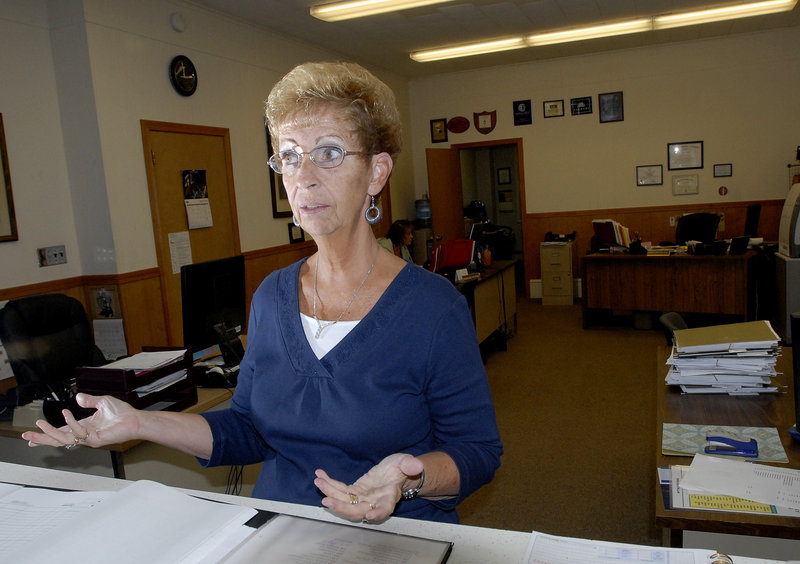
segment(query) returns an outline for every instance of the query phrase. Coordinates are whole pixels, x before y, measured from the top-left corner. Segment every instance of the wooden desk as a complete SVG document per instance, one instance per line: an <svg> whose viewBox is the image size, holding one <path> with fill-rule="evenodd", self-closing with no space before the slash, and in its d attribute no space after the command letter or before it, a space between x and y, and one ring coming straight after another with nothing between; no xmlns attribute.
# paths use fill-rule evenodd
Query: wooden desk
<svg viewBox="0 0 800 564"><path fill-rule="evenodd" d="M495 261L481 273L480 278L475 282L464 284L461 291L467 294L472 290L472 296L466 295L472 311L479 343L484 341L499 329L516 332L516 298L515 275L515 261L511 260Z"/></svg>
<svg viewBox="0 0 800 564"><path fill-rule="evenodd" d="M585 327L591 326L593 310L606 309L692 313L729 314L740 316L747 321L755 313L750 299L753 289L755 250L742 255L724 256L704 255L698 256L685 254L660 257L622 253L585 255L584 260L584 276L585 292L584 323Z"/></svg>
<svg viewBox="0 0 800 564"><path fill-rule="evenodd" d="M784 348L777 367L780 373L774 382L787 388L787 393L754 397L735 397L724 395L682 395L677 387L664 385L663 380L668 368L663 364L669 354L667 347L662 347L657 356L657 370L656 467L675 465L689 465L692 457L666 456L661 454L662 423L682 423L702 425L764 426L777 428L789 460L788 468L800 469L800 442L793 440L787 432L795 420L792 377L791 348ZM654 478L656 489L656 525L671 529L671 542L673 546L681 546L683 529L700 531L796 539L800 539L800 518L707 511L666 510L658 483ZM788 467L774 462L775 466Z"/></svg>
<svg viewBox="0 0 800 564"><path fill-rule="evenodd" d="M182 411L190 413L196 413L208 410L231 398L233 393L228 389L198 388L198 402ZM101 448L110 452L113 475L117 478L125 478L124 461L124 453L142 442L137 440L113 445L109 445ZM26 431L33 430L38 431L38 428L20 427L14 427L10 421L0 422L0 437L19 439L21 434Z"/></svg>

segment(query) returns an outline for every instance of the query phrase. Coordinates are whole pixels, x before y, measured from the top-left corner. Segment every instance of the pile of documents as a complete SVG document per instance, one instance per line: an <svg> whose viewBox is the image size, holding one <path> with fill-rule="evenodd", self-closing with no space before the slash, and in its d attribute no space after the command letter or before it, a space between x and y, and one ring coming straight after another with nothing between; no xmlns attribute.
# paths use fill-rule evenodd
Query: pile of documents
<svg viewBox="0 0 800 564"><path fill-rule="evenodd" d="M629 228L612 219L596 219L592 221L593 230L598 241L601 245L609 245L624 248L628 248L632 241Z"/></svg>
<svg viewBox="0 0 800 564"><path fill-rule="evenodd" d="M739 395L751 395L761 393L774 393L779 390L771 383L776 374L775 367L779 350L778 345L779 338L767 320L757 321L680 330L674 331L673 350L667 361L670 368L666 377L666 384L679 385L684 393L703 393Z"/></svg>

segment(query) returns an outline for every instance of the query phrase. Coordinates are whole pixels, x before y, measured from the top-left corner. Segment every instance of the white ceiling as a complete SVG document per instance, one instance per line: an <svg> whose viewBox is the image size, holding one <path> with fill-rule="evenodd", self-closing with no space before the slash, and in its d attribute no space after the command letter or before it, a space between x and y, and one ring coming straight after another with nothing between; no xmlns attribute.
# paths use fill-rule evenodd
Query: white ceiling
<svg viewBox="0 0 800 564"><path fill-rule="evenodd" d="M642 46L752 32L775 28L800 25L800 3L790 12L744 19L543 47L526 48L497 54L483 55L430 63L416 63L407 56L412 51L505 36L525 34L626 18L703 8L717 4L738 2L743 0L458 0L448 3L335 23L324 22L309 16L309 7L324 0L187 0L192 4L199 5L277 34L295 38L341 54L343 58L382 67L409 78L417 76Z"/></svg>

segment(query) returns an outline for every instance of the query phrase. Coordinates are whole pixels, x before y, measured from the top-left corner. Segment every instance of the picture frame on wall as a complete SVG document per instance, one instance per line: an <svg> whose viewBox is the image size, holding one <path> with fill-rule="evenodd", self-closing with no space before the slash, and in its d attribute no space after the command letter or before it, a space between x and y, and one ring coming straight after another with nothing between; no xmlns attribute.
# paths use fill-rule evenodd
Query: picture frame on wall
<svg viewBox="0 0 800 564"><path fill-rule="evenodd" d="M305 239L304 231L301 227L294 224L294 222L289 222L288 225L289 242L292 244L303 242Z"/></svg>
<svg viewBox="0 0 800 564"><path fill-rule="evenodd" d="M0 242L13 241L18 240L18 235L12 191L9 165L4 130L2 114L0 112L0 167L2 168L0 178L1 180L0 189Z"/></svg>
<svg viewBox="0 0 800 564"><path fill-rule="evenodd" d="M511 184L511 168L497 168L497 183L500 185L506 185Z"/></svg>
<svg viewBox="0 0 800 564"><path fill-rule="evenodd" d="M447 142L448 138L447 127L447 122L446 118L442 118L430 120L431 143Z"/></svg>
<svg viewBox="0 0 800 564"><path fill-rule="evenodd" d="M713 170L714 170L713 177L732 177L732 163L724 163L722 164L714 164Z"/></svg>
<svg viewBox="0 0 800 564"><path fill-rule="evenodd" d="M598 94L599 121L602 123L624 121L623 91L610 92Z"/></svg>
<svg viewBox="0 0 800 564"><path fill-rule="evenodd" d="M663 185L663 167L660 163L656 165L642 165L636 167L636 184L639 186L646 186Z"/></svg>
<svg viewBox="0 0 800 564"><path fill-rule="evenodd" d="M560 117L564 117L564 100L563 99L559 100L551 100L543 102L543 112L545 118Z"/></svg>
<svg viewBox="0 0 800 564"><path fill-rule="evenodd" d="M270 182L270 186L272 210L274 218L292 217L292 213L287 194L281 175L277 174L272 168L267 165ZM265 125L268 160L274 153L268 128Z"/></svg>
<svg viewBox="0 0 800 564"><path fill-rule="evenodd" d="M572 98L570 101L571 113L573 116L580 115L587 115L592 113L592 96L585 96L583 97Z"/></svg>
<svg viewBox="0 0 800 564"><path fill-rule="evenodd" d="M691 141L689 142L682 142L668 143L668 170L678 170L703 169L703 141Z"/></svg>

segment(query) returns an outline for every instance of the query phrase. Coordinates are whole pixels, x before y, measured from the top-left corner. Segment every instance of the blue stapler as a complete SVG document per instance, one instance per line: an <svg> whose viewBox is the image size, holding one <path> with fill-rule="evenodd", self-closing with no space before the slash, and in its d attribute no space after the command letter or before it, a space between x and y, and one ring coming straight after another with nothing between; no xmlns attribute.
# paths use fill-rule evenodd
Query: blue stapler
<svg viewBox="0 0 800 564"><path fill-rule="evenodd" d="M754 458L758 456L758 448L757 441L752 438L744 440L723 435L709 435L705 438L709 443L704 450L708 454L736 456Z"/></svg>

